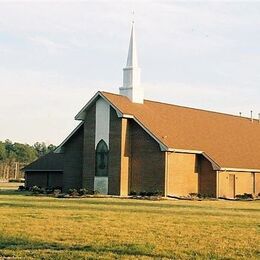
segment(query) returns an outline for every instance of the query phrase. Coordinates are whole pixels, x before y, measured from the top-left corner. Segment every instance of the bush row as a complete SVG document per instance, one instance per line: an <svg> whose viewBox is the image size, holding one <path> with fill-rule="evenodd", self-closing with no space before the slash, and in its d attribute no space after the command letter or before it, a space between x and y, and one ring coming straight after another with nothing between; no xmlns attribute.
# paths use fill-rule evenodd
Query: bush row
<svg viewBox="0 0 260 260"><path fill-rule="evenodd" d="M214 198L216 197L212 194L208 194L204 193L206 194L194 193L189 193L189 197L194 198L204 199L209 198Z"/></svg>
<svg viewBox="0 0 260 260"><path fill-rule="evenodd" d="M19 186L18 190L21 191L29 191L33 193L34 194L56 194L54 195L61 194L62 192L62 188L60 187L49 187L45 188L36 186L31 187ZM90 195L99 194L99 192L97 191L90 191L86 189L69 189L67 193L69 196L79 196Z"/></svg>
<svg viewBox="0 0 260 260"><path fill-rule="evenodd" d="M80 189L69 189L67 193L68 193L68 195L73 196L77 196L92 195L96 195L100 193L97 191L88 190L84 188Z"/></svg>
<svg viewBox="0 0 260 260"><path fill-rule="evenodd" d="M57 195L62 193L62 188L60 187L50 187L44 188L36 186L34 186L29 188L24 186L19 186L18 190L21 191L30 191L34 194L53 194ZM78 196L91 195L96 195L101 194L97 191L88 190L84 188L80 189L75 189L73 188L68 190L67 195L74 197ZM130 196L150 197L155 196L159 197L163 195L161 191L140 191L142 192L130 191ZM188 198L194 198L205 199L214 198L216 197L212 194L211 194L190 193L189 192ZM253 194L245 193L243 194L239 194L235 196L235 199L246 200L250 199L254 199L255 197ZM260 193L256 196L256 197L260 197Z"/></svg>
<svg viewBox="0 0 260 260"><path fill-rule="evenodd" d="M236 199L241 199L245 200L250 199L254 199L254 198L253 194L245 193L244 194L240 194L235 196ZM260 194L259 192L258 197Z"/></svg>
<svg viewBox="0 0 260 260"><path fill-rule="evenodd" d="M50 187L44 188L36 186L31 187L19 186L18 190L21 191L29 191L33 193L34 194L58 194L62 193L62 188L60 187ZM70 196L77 196L92 195L96 195L101 194L97 191L89 190L84 188L78 189L72 188L68 190L66 194L67 194ZM130 191L130 196L139 196L144 197L149 196L147 197L156 196L162 196L162 192L160 191L148 191L150 192L144 191L138 192L134 191Z"/></svg>
<svg viewBox="0 0 260 260"><path fill-rule="evenodd" d="M139 196L144 197L149 196L147 197L154 196L161 196L164 194L160 191L142 191L138 192L134 191L131 191L130 194L130 196Z"/></svg>
<svg viewBox="0 0 260 260"><path fill-rule="evenodd" d="M48 194L61 193L62 190L61 187L50 187L44 188L36 186L30 187L26 187L22 185L20 187L19 185L18 191L29 191L33 193L34 194Z"/></svg>

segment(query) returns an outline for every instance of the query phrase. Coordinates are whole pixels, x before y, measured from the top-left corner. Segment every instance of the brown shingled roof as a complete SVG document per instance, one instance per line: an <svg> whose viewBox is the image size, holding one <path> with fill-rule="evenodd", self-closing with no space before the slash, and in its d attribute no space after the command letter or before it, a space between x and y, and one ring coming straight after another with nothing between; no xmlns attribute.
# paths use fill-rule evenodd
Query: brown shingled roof
<svg viewBox="0 0 260 260"><path fill-rule="evenodd" d="M23 171L27 172L30 171L63 171L64 157L64 155L60 153L57 153L51 152L41 157L35 161L23 168Z"/></svg>
<svg viewBox="0 0 260 260"><path fill-rule="evenodd" d="M252 123L250 119L242 117L180 106L145 100L143 104L132 103L127 97L122 96L105 92L101 92L104 97L110 102L123 114L132 115L161 142L169 148L191 150L200 151L204 152L219 165L223 168L256 169L260 169L260 124L257 119Z"/></svg>

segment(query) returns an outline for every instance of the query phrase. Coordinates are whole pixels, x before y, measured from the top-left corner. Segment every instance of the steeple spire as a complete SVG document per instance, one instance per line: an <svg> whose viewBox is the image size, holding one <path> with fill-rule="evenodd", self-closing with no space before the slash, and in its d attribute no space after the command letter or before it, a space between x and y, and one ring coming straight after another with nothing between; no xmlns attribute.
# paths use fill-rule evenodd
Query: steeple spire
<svg viewBox="0 0 260 260"><path fill-rule="evenodd" d="M135 33L134 22L133 20L132 25L131 34L129 47L128 54L127 62L126 67L138 67L138 62L137 55L136 44Z"/></svg>
<svg viewBox="0 0 260 260"><path fill-rule="evenodd" d="M120 88L120 94L128 97L132 102L137 103L143 103L143 90L141 86L140 85L140 69L138 66L137 50L136 45L135 29L134 25L134 21L133 20L132 25L128 54L126 66L123 70L123 87Z"/></svg>

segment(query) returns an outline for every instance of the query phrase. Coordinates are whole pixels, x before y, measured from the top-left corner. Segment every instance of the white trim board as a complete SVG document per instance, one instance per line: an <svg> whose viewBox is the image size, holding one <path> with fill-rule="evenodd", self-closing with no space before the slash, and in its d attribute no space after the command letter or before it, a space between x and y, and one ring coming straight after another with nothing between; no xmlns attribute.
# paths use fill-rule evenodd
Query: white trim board
<svg viewBox="0 0 260 260"><path fill-rule="evenodd" d="M95 119L96 117L95 130L95 148L96 148L98 143L103 139L109 148L109 140L110 120L110 105L104 99L100 98L96 100L96 112Z"/></svg>

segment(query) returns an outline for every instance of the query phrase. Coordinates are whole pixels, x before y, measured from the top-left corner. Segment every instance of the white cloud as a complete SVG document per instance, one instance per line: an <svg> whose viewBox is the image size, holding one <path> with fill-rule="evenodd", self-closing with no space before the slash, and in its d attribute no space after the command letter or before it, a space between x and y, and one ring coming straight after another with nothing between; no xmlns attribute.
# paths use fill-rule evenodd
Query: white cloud
<svg viewBox="0 0 260 260"><path fill-rule="evenodd" d="M33 37L29 37L29 40L34 43L38 45L41 45L47 48L50 53L56 53L57 51L67 49L68 47L62 44L58 43L55 42L45 37L39 36L31 36Z"/></svg>
<svg viewBox="0 0 260 260"><path fill-rule="evenodd" d="M1 101L0 106L0 140L10 139L23 142L32 143L43 140L57 144L61 142L72 128L79 122L74 122L74 117L81 108L91 97L97 90L90 86L97 85L100 87L105 84L101 82L81 82L81 86L78 81L68 83L63 76L53 73L45 73L37 71L29 70L18 71L11 73L5 70L0 70ZM74 88L71 87L75 84Z"/></svg>

